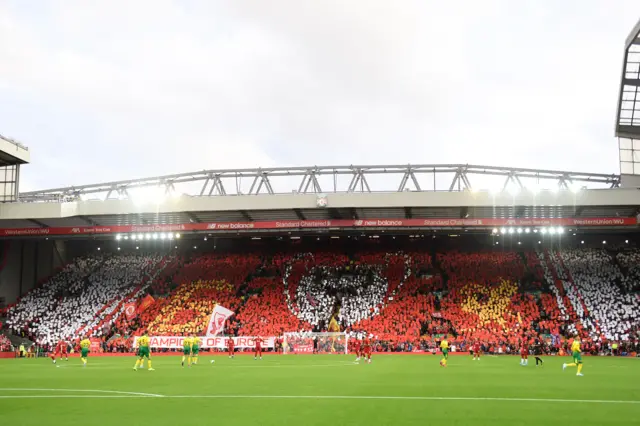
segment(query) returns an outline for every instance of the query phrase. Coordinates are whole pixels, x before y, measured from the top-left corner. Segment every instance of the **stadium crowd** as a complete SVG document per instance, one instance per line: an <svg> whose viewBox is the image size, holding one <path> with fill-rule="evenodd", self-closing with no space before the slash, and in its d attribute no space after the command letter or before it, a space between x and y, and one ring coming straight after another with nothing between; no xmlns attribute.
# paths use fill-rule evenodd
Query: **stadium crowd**
<svg viewBox="0 0 640 426"><path fill-rule="evenodd" d="M6 336L4 335L0 335L0 352L9 352L13 350L13 346L10 339Z"/></svg>
<svg viewBox="0 0 640 426"><path fill-rule="evenodd" d="M124 299L135 294L136 289L144 285L144 279L152 279L158 272L158 267L163 257L157 254L147 255L93 256L78 259L67 266L60 272L21 299L17 304L8 310L7 326L14 333L23 333L41 345L53 345L62 339L71 339L83 335L101 337L104 329L97 327L105 317L111 314L119 307Z"/></svg>
<svg viewBox="0 0 640 426"><path fill-rule="evenodd" d="M586 249L584 250L567 250L558 252L556 256L560 257L579 293L588 313L593 317L589 322L597 325L605 339L613 341L629 341L631 328L636 325L640 310L640 299L634 294L625 293L625 278L620 269L612 260L610 255L605 250Z"/></svg>
<svg viewBox="0 0 640 426"><path fill-rule="evenodd" d="M613 253L593 249L523 252L484 249L463 251L449 249L430 253L424 251L375 250L346 252L335 250L294 253L222 253L167 256L152 254L95 255L76 259L8 308L6 325L12 333L26 335L40 345L52 345L62 338L70 340L88 335L99 340L103 351L129 351L133 337L146 333L153 335L190 335L204 332L216 303L236 312L227 322L225 333L236 335L280 336L286 332L344 331L354 340L371 337L380 351L432 351L444 335L457 350L464 350L479 341L488 353L514 353L524 344L552 353L564 351L567 340L577 333L583 338L586 351L606 352L614 342L627 352L637 352L640 306L637 293L640 272L635 263L640 257L636 250ZM137 306L134 313L124 308L133 302Z"/></svg>

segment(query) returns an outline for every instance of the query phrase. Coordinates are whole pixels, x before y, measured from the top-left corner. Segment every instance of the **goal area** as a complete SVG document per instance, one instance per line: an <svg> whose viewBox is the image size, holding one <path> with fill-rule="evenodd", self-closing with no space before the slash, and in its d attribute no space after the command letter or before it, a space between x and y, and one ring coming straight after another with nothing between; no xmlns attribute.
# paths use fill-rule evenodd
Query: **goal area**
<svg viewBox="0 0 640 426"><path fill-rule="evenodd" d="M346 333L342 332L326 332L322 333L308 332L299 332L295 333L284 333L283 353L288 354L309 354L313 353L322 354L348 354L348 337Z"/></svg>

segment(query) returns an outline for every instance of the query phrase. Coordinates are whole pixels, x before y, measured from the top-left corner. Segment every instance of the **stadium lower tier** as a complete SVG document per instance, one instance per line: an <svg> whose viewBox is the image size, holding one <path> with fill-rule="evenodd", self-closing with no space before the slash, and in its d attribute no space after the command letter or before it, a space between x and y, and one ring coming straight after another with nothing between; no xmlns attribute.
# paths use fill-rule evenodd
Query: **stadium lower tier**
<svg viewBox="0 0 640 426"><path fill-rule="evenodd" d="M74 260L7 309L5 326L12 334L20 334L45 347L89 336L101 352L129 351L134 338L145 333L154 336L204 335L216 305L231 310L235 314L216 325L224 328L224 335L247 336L280 336L285 333L311 331L346 331L352 340L372 338L378 351L432 351L444 337L462 352L478 341L486 351L516 352L521 346L538 346L550 352L566 350L566 341L580 335L586 352L599 352L614 345L637 345L640 325L639 269L640 251L629 248L622 250L587 249L523 251L476 250L387 251L373 250L350 253L331 251L272 253L165 255L159 253L90 255Z"/></svg>

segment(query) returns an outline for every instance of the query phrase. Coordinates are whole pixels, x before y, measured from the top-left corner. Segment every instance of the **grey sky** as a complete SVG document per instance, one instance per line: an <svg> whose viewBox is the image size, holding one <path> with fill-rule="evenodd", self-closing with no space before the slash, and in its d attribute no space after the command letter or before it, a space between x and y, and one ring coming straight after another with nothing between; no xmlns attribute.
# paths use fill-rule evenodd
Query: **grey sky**
<svg viewBox="0 0 640 426"><path fill-rule="evenodd" d="M624 40L640 15L638 0L438 1L275 1L59 0L43 1L0 0L0 132L31 147L32 164L24 168L22 190L28 190L213 168L323 164L382 163L471 163L617 173L618 157L613 128Z"/></svg>

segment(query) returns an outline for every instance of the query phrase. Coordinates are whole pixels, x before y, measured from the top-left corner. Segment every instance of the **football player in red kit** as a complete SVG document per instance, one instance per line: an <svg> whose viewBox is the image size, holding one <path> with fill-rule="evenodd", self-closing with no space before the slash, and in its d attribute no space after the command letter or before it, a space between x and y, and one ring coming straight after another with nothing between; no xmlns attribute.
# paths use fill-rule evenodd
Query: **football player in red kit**
<svg viewBox="0 0 640 426"><path fill-rule="evenodd" d="M529 352L527 343L523 342L522 344L521 351L521 357L520 366L524 366L528 365L528 358Z"/></svg>
<svg viewBox="0 0 640 426"><path fill-rule="evenodd" d="M480 356L481 348L480 344L477 340L473 345L472 349L473 353L473 360L480 360Z"/></svg>
<svg viewBox="0 0 640 426"><path fill-rule="evenodd" d="M362 357L365 358L367 363L371 363L372 346L372 342L370 338L365 338L363 342Z"/></svg>
<svg viewBox="0 0 640 426"><path fill-rule="evenodd" d="M356 357L356 362L360 360L361 357L361 353L362 343L359 339L356 339L354 343L354 350L356 354L357 358Z"/></svg>
<svg viewBox="0 0 640 426"><path fill-rule="evenodd" d="M65 357L66 361L68 361L67 342L60 340L56 346L54 351L52 351L51 357L53 361L54 365L56 362L56 355L60 358Z"/></svg>
<svg viewBox="0 0 640 426"><path fill-rule="evenodd" d="M235 346L234 341L232 337L229 337L226 342L228 351L229 358L234 358L235 352Z"/></svg>
<svg viewBox="0 0 640 426"><path fill-rule="evenodd" d="M262 359L262 351L261 344L262 344L264 340L263 341L262 337L259 336L254 339L255 345L254 359L257 359L259 355L260 359L261 361Z"/></svg>

